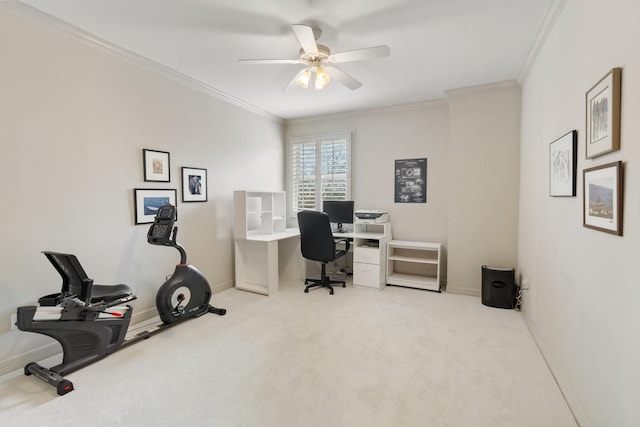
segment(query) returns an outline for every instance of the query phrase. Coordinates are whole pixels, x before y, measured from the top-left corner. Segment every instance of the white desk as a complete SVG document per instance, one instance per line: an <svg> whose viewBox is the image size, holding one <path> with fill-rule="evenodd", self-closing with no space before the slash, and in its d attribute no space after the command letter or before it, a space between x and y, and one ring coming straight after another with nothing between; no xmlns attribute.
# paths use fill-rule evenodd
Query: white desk
<svg viewBox="0 0 640 427"><path fill-rule="evenodd" d="M243 239L235 239L235 286L239 289L267 295L273 294L278 291L280 270L294 271L297 276L301 276L300 271L300 263L299 228L290 228L283 232L278 232L267 234L257 234L249 235Z"/></svg>

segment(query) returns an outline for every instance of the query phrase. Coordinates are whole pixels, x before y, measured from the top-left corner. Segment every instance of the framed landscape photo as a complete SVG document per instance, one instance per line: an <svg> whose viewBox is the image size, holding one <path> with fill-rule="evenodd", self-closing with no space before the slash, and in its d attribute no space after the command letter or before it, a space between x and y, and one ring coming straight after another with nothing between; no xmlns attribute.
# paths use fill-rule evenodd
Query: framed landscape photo
<svg viewBox="0 0 640 427"><path fill-rule="evenodd" d="M584 193L583 210L583 223L584 227L590 228L620 236L622 235L623 215L623 178L622 161L618 161L583 170L583 189Z"/></svg>
<svg viewBox="0 0 640 427"><path fill-rule="evenodd" d="M147 149L143 149L143 157L144 181L151 182L170 182L170 152L159 151Z"/></svg>
<svg viewBox="0 0 640 427"><path fill-rule="evenodd" d="M182 167L182 202L207 202L207 170L202 168Z"/></svg>
<svg viewBox="0 0 640 427"><path fill-rule="evenodd" d="M619 150L620 144L621 90L621 68L614 68L586 93L586 158L593 158L612 151Z"/></svg>
<svg viewBox="0 0 640 427"><path fill-rule="evenodd" d="M576 196L576 177L577 155L577 130L572 130L551 143L549 147L549 195L553 197L572 196Z"/></svg>
<svg viewBox="0 0 640 427"><path fill-rule="evenodd" d="M135 224L144 224L153 223L156 215L160 207L169 204L176 206L176 189L144 189L136 188L134 192L135 220ZM177 220L177 208L176 211L176 215L175 220Z"/></svg>

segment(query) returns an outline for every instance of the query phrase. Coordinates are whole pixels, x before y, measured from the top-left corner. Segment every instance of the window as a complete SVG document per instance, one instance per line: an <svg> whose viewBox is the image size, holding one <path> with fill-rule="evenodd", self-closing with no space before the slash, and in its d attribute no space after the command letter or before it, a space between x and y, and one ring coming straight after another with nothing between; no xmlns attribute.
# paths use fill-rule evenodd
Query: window
<svg viewBox="0 0 640 427"><path fill-rule="evenodd" d="M349 133L329 136L301 138L291 138L289 149L289 168L288 185L290 197L290 216L295 217L298 211L306 209L321 209L323 200L350 200L351 154L351 135Z"/></svg>

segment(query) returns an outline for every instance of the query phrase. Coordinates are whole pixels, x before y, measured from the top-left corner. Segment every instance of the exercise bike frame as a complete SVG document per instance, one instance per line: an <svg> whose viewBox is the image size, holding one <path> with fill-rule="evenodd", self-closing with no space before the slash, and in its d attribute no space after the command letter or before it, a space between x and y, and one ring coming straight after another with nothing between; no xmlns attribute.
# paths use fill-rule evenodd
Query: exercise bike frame
<svg viewBox="0 0 640 427"><path fill-rule="evenodd" d="M93 286L93 280L88 278L75 255L50 252L43 252L63 278L62 292L39 298L39 306L33 305L18 307L16 324L19 330L43 334L52 337L61 344L63 351L63 362L48 369L35 362L27 364L24 369L25 375L33 375L56 388L58 395L67 394L75 388L64 376L104 358L113 353L184 321L210 312L220 315L225 315L227 310L210 306L211 291L206 278L193 266L187 263L186 250L176 241L177 227L173 228L174 207L170 205L161 208L148 234L148 243L175 247L180 253L180 264L176 265L174 272L159 289L156 298L156 304L162 323L141 331L132 337L126 338L134 308L126 303L137 299L126 285L106 286ZM160 238L152 232L159 221L167 218L167 208L172 216ZM92 292L99 294L113 288L120 293L98 301Z"/></svg>

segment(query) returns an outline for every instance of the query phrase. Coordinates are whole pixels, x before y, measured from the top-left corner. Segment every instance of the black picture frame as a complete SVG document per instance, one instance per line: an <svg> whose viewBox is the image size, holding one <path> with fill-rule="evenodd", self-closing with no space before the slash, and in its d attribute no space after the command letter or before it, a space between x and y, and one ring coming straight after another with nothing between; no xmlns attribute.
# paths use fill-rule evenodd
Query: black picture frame
<svg viewBox="0 0 640 427"><path fill-rule="evenodd" d="M170 182L170 153L168 152L148 149L143 149L143 160L144 182Z"/></svg>
<svg viewBox="0 0 640 427"><path fill-rule="evenodd" d="M135 188L134 191L134 203L135 223L136 225L153 223L157 212L158 208L164 205L169 204L176 206L176 211L175 220L177 221L177 189L157 189Z"/></svg>
<svg viewBox="0 0 640 427"><path fill-rule="evenodd" d="M208 198L207 173L207 169L191 167L181 167L182 177L182 202L206 202Z"/></svg>
<svg viewBox="0 0 640 427"><path fill-rule="evenodd" d="M395 192L394 203L427 203L427 158L416 158L414 159L409 159L395 160Z"/></svg>
<svg viewBox="0 0 640 427"><path fill-rule="evenodd" d="M577 130L572 130L549 144L549 195L552 197L576 197L577 167Z"/></svg>

